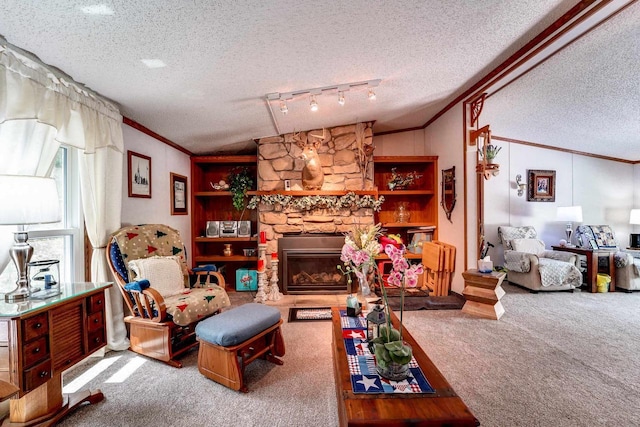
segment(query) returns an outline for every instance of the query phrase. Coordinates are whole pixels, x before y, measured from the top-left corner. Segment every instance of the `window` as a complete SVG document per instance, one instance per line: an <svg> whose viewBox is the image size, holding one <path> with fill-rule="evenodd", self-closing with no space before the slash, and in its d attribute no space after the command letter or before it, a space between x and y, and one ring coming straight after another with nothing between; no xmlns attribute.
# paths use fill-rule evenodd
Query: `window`
<svg viewBox="0 0 640 427"><path fill-rule="evenodd" d="M34 249L31 261L49 260L54 259L60 261L60 279L61 283L73 281L84 281L84 232L79 183L78 154L76 149L61 147L57 154L51 175L56 181L58 186L59 204L62 219L59 223L30 225L25 227L29 234L29 243ZM5 293L14 289L17 278L17 272L14 264L11 260L0 276L0 292Z"/></svg>

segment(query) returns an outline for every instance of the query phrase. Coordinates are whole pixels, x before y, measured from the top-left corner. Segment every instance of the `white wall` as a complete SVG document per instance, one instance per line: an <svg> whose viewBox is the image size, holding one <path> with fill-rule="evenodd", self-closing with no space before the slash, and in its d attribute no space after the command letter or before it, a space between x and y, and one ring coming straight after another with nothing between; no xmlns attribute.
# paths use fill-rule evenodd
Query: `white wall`
<svg viewBox="0 0 640 427"><path fill-rule="evenodd" d="M497 235L497 227L501 225L510 225L514 226L531 225L535 227L541 240L545 242L547 248L558 243L565 235L566 222L555 220L557 207L580 205L583 210L583 221L579 224L573 224L574 231L578 225L610 225L616 234L619 245L625 248L628 244L630 228L628 222L629 212L633 205L634 189L634 166L629 164L514 143L509 143L493 139L493 143L503 147L495 161L500 164L500 175L485 182L485 230L488 241L492 242L496 247L489 252L496 265L503 264L502 248ZM521 198L517 196L515 181L516 175L521 174L526 183L528 170L556 170L556 195L555 202L527 202L527 189Z"/></svg>
<svg viewBox="0 0 640 427"><path fill-rule="evenodd" d="M123 226L150 223L163 223L178 230L190 256L191 248L191 226L190 217L191 211L190 200L191 194L190 157L184 153L137 130L127 125L123 125L123 132L125 152L123 188L122 221ZM127 155L126 149L151 157L151 168L152 198L134 198L128 197ZM170 184L170 172L189 177L187 181L188 195L188 215L171 215Z"/></svg>
<svg viewBox="0 0 640 427"><path fill-rule="evenodd" d="M417 156L430 155L424 144L424 130L410 131L372 137L375 148L374 156Z"/></svg>

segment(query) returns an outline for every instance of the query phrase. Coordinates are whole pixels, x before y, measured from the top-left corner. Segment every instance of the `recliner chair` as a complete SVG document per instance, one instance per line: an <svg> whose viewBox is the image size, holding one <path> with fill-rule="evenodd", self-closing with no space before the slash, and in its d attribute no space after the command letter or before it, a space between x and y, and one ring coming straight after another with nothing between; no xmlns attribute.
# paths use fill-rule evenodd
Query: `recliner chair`
<svg viewBox="0 0 640 427"><path fill-rule="evenodd" d="M508 226L500 226L497 231L503 245L505 263L504 267L508 270L506 279L511 283L528 289L533 292L544 291L572 290L581 285L582 281L582 275L576 266L577 262L577 255L571 253L546 250L543 242L537 238L537 233L533 226L512 227Z"/></svg>

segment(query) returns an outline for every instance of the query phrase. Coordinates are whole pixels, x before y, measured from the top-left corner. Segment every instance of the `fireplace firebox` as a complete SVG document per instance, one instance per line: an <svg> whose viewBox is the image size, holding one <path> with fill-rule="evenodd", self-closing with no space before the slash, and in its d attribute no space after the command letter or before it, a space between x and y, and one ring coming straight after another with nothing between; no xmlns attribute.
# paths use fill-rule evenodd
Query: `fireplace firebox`
<svg viewBox="0 0 640 427"><path fill-rule="evenodd" d="M292 236L284 236L278 239L279 275L281 279L282 291L286 294L328 294L349 293L353 292L345 276L337 269L337 265L341 264L340 257L342 247L344 243L344 236L340 235L314 234L303 234Z"/></svg>

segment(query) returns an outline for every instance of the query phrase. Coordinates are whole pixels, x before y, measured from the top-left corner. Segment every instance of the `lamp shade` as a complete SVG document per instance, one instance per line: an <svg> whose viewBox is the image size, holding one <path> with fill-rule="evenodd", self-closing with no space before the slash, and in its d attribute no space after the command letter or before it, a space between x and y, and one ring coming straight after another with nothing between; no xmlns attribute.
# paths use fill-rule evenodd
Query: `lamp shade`
<svg viewBox="0 0 640 427"><path fill-rule="evenodd" d="M630 218L629 223L632 224L640 224L640 209L632 209L630 212Z"/></svg>
<svg viewBox="0 0 640 427"><path fill-rule="evenodd" d="M57 222L61 220L57 188L55 180L51 178L17 175L0 175L0 202L3 206L0 210L0 225L21 225Z"/></svg>
<svg viewBox="0 0 640 427"><path fill-rule="evenodd" d="M578 222L583 222L582 210L581 206L571 206L567 207L557 207L557 221Z"/></svg>

